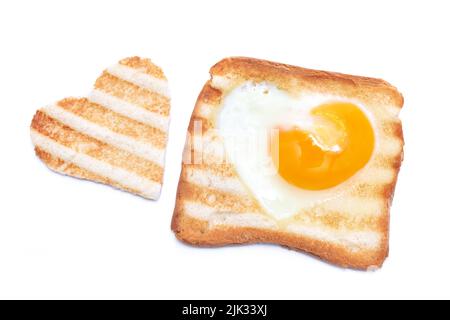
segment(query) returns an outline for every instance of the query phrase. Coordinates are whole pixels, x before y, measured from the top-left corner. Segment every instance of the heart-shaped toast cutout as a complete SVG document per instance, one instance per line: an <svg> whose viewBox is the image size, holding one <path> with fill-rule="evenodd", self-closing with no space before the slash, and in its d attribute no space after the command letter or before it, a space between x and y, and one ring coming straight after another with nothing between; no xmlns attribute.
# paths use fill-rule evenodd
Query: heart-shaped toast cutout
<svg viewBox="0 0 450 320"><path fill-rule="evenodd" d="M133 57L124 59L117 64L105 70L95 83L93 91L85 98L68 98L38 110L33 118L31 125L31 136L37 156L51 169L60 173L109 185L153 200L159 197L163 179L164 159L168 132L170 104L167 80L162 70L148 59Z"/></svg>
<svg viewBox="0 0 450 320"><path fill-rule="evenodd" d="M384 80L326 72L244 57L224 58L210 69L210 77L198 97L188 129L185 157L180 176L172 224L172 229L178 238L190 244L201 246L219 246L229 244L260 243L273 243L308 252L338 265L364 269L380 267L388 253L389 209L402 157L403 140L401 122L398 115L403 103L402 95ZM350 166L331 166L331 157L342 160ZM287 179L301 177L301 183ZM289 171L280 172L283 167Z"/></svg>

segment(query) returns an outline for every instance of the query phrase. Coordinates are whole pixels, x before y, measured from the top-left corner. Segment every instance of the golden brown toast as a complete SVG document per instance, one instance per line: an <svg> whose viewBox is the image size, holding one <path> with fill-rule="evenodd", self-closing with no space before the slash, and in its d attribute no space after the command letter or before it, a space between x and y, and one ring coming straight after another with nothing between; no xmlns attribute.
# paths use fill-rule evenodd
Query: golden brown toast
<svg viewBox="0 0 450 320"><path fill-rule="evenodd" d="M402 158L403 140L401 123L398 115L403 104L403 97L395 88L383 80L308 69L250 58L225 58L210 69L211 80L207 81L197 100L190 122L172 224L172 229L180 240L199 246L218 246L243 243L273 243L308 252L340 266L364 269L380 267L388 254L389 220L389 210ZM287 221L280 221L267 214L249 187L244 184L232 163L225 161L221 163L215 160L223 158L224 143L216 130L216 116L220 113L224 100L232 90L249 81L255 83L269 83L286 92L295 94L308 93L334 95L364 104L372 118L376 139L376 146L371 159L350 184L346 185L340 194L316 205L311 205Z"/></svg>
<svg viewBox="0 0 450 320"><path fill-rule="evenodd" d="M152 199L159 197L163 180L164 158L169 122L170 100L166 78L161 69L147 59L133 57L121 60L118 64L109 68L97 79L94 89L88 98L67 98L37 111L31 123L31 135L37 156L52 170L75 177L103 183Z"/></svg>

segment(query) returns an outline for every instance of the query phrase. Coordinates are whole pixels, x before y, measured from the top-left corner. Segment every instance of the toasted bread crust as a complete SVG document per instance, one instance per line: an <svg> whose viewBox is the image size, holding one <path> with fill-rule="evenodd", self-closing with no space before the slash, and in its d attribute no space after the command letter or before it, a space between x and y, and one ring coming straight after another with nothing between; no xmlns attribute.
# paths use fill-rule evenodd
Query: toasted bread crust
<svg viewBox="0 0 450 320"><path fill-rule="evenodd" d="M132 68L140 70L144 72L149 75L153 76L157 78L167 80L163 71L160 67L156 65L149 59L143 58L136 56L132 57L125 58L119 61L119 64Z"/></svg>
<svg viewBox="0 0 450 320"><path fill-rule="evenodd" d="M210 75L221 76L229 76L240 81L245 81L251 79L256 82L267 81L277 84L281 88L289 91L306 90L313 90L317 92L321 92L343 94L360 100L366 103L385 104L391 104L402 108L404 101L402 94L393 86L387 82L381 79L358 76L326 71L308 69L285 64L245 57L232 57L221 60L210 69Z"/></svg>
<svg viewBox="0 0 450 320"><path fill-rule="evenodd" d="M203 247L217 247L234 244L250 244L261 243L276 244L296 250L304 251L332 263L342 267L366 270L370 268L380 268L388 254L387 238L378 250L366 250L355 253L350 253L345 247L303 236L296 235L283 232L275 232L257 228L241 227L217 227L209 231L208 222L204 220L193 218L187 215L180 215L173 220L172 227L178 239L188 244Z"/></svg>
<svg viewBox="0 0 450 320"><path fill-rule="evenodd" d="M307 252L340 266L361 269L381 267L388 254L389 232L389 209L402 159L403 136L401 123L396 116L403 105L403 96L392 86L383 80L308 69L255 59L238 57L224 59L210 69L211 79L206 82L197 100L188 130L192 136L194 121L202 120L203 129L207 131L214 126L208 117L201 113L202 106L207 104L214 108L220 107L223 98L229 90L246 81L260 82L264 81L274 83L280 88L291 92L308 91L338 95L359 100L375 109L380 105L390 105L394 109L392 119L382 120L378 130L383 134L399 141L400 149L390 156L382 155L374 159L374 165L387 168L393 172L390 181L381 185L359 184L352 193L360 197L375 197L384 203L382 211L376 216L354 222L350 219L343 219L345 212L330 216L320 223L331 228L347 223L353 228L367 227L381 235L380 244L375 248L365 249L354 252L342 245L287 232L279 229L262 228L228 225L212 225L207 218L194 217L185 212L184 206L187 201L213 206L219 211L226 201L234 201L228 208L241 207L232 210L237 213L249 211L245 205L231 196L226 197L217 192L211 192L217 202L211 203L207 197L208 193L185 180L185 176L192 165L183 164L177 192L176 204L172 221L172 228L177 238L187 243L198 246L219 246L231 244L256 243L272 243ZM224 85L217 78L226 80ZM314 215L314 211L307 214ZM212 169L217 172L221 170Z"/></svg>

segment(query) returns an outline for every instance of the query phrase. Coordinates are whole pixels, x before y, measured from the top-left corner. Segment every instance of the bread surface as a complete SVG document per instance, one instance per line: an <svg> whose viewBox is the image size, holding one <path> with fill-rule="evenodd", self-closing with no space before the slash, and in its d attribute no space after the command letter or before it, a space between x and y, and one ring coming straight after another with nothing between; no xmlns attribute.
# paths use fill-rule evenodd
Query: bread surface
<svg viewBox="0 0 450 320"><path fill-rule="evenodd" d="M236 57L222 60L210 69L211 79L207 81L198 97L190 122L185 152L172 222L172 229L180 240L198 246L217 246L246 243L272 243L308 252L340 266L361 269L377 268L381 266L388 254L389 222L389 210L402 158L403 142L402 127L398 115L403 105L403 98L396 88L383 80L308 69L251 58ZM230 90L247 81L271 83L281 89L295 94L306 92L338 96L363 103L372 115L377 147L363 174L340 196L303 211L295 216L288 224L282 224L264 212L252 193L240 180L233 166L229 163L218 163L208 160L218 156L214 151L202 154L202 161L195 161L196 146L192 142L195 136L194 127L200 122L202 131L201 150L223 150L223 142L215 132L214 116L219 112L224 98Z"/></svg>

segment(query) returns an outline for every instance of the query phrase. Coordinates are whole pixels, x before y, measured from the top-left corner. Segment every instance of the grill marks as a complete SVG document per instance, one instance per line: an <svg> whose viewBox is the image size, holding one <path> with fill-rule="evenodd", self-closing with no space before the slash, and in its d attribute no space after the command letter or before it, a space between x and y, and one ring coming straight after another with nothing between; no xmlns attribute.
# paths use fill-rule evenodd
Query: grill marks
<svg viewBox="0 0 450 320"><path fill-rule="evenodd" d="M58 104L58 106L78 116L88 120L101 126L107 128L116 133L124 135L144 143L149 143L155 147L162 149L166 146L166 133L161 130L144 124L114 112L98 104L90 102L88 99L76 99L70 98L62 100Z"/></svg>
<svg viewBox="0 0 450 320"><path fill-rule="evenodd" d="M259 205L250 196L246 197L225 192L219 190L198 185L182 181L180 185L180 191L181 189L183 198L189 201L200 203L207 206L213 207L216 212L228 212L241 213L256 212L260 211Z"/></svg>
<svg viewBox="0 0 450 320"><path fill-rule="evenodd" d="M109 178L96 174L88 170L82 168L72 163L64 161L62 159L52 155L51 153L45 151L38 147L35 148L36 155L44 161L53 170L60 172L82 179L89 180L100 183L111 185L115 187L132 193L139 194L140 192L139 190L128 187L120 183L114 181Z"/></svg>
<svg viewBox="0 0 450 320"><path fill-rule="evenodd" d="M169 116L170 106L170 99L157 93L141 87L121 79L106 72L104 72L97 80L95 84L95 88L116 97L125 101L139 106L149 111L157 113L165 116Z"/></svg>

